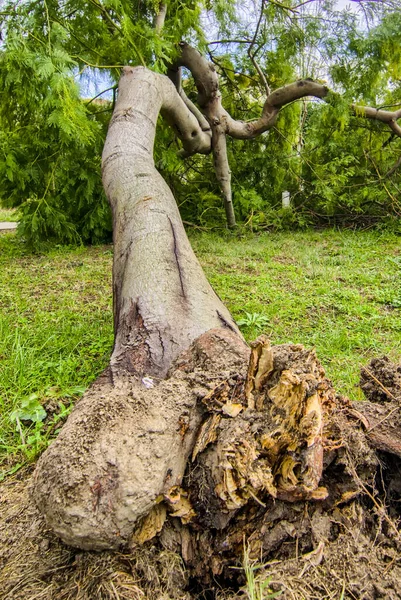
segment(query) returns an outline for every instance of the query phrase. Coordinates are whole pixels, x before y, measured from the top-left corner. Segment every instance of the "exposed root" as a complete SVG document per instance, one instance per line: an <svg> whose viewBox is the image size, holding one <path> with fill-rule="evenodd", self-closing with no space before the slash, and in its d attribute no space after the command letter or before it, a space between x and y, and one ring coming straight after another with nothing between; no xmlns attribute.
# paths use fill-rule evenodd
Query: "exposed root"
<svg viewBox="0 0 401 600"><path fill-rule="evenodd" d="M5 481L0 488L0 599L5 600L87 600L98 599L111 600L245 600L248 596L247 580L252 572L257 586L270 577L266 590L281 591L283 600L335 599L390 600L400 598L399 583L401 579L400 530L401 471L397 450L401 439L396 399L355 405L336 395L313 351L294 345L271 347L263 336L252 345L248 372L238 356L225 371L222 350L212 356L211 349L217 342L213 336L203 336L194 349L180 356L169 377L187 381L187 374L194 371L193 386L202 416L182 485L170 485L155 501L153 509L137 524L129 545L123 552L87 552L66 547L49 529L29 498L26 482L29 472ZM385 386L397 400L401 390L381 381L376 371L374 382L381 394ZM178 436L186 437L187 420L177 419ZM374 435L387 436L386 452L376 444ZM222 376L212 376L211 357ZM209 385L201 377L208 373ZM218 343L229 343L224 336Z"/></svg>
<svg viewBox="0 0 401 600"><path fill-rule="evenodd" d="M0 600L174 600L190 600L190 595L184 590L188 585L188 576L180 555L152 545L142 546L136 553L85 552L66 546L47 528L43 518L30 500L27 483L30 473L26 472L3 483L1 489L0 512Z"/></svg>

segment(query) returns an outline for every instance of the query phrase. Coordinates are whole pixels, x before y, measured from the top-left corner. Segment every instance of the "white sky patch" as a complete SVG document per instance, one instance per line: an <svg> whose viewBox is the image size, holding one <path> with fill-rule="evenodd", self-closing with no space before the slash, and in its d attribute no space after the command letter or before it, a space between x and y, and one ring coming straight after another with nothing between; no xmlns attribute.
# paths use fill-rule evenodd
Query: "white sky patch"
<svg viewBox="0 0 401 600"><path fill-rule="evenodd" d="M112 80L111 80L107 69L99 69L87 68L82 74L78 75L81 94L82 97L90 99L99 94L108 88L110 88L113 84ZM112 100L113 96L113 90L108 90L98 97L105 100Z"/></svg>

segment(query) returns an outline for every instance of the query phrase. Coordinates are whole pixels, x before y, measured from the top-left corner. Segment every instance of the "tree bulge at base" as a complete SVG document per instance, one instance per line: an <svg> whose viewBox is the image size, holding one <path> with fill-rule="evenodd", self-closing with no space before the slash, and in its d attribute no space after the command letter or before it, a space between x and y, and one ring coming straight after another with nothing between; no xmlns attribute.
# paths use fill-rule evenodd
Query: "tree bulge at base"
<svg viewBox="0 0 401 600"><path fill-rule="evenodd" d="M181 484L188 457L192 451L202 418L203 410L197 399L208 392L210 387L232 371L237 372L244 364L249 351L243 341L233 333L223 330L214 330L200 337L172 368L167 378L149 389L139 380L127 374L121 375L111 383L110 368L97 380L77 405L57 439L39 460L34 477L34 496L49 525L66 543L86 549L119 548L130 540L136 522L148 513L159 499L173 487Z"/></svg>

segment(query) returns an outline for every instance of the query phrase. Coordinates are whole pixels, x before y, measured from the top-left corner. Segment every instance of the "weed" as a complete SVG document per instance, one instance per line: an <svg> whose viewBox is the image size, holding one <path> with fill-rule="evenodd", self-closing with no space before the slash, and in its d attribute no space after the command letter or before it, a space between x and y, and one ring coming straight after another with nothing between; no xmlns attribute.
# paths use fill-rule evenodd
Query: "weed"
<svg viewBox="0 0 401 600"><path fill-rule="evenodd" d="M240 328L242 327L246 329L253 328L259 330L266 328L269 323L269 319L265 316L261 314L257 313L251 313L245 312L243 317L237 320L237 324Z"/></svg>
<svg viewBox="0 0 401 600"><path fill-rule="evenodd" d="M271 576L265 577L263 574L264 565L258 563L250 560L249 550L244 541L243 564L243 568L246 579L246 586L244 590L248 600L268 600L276 598L282 594L282 591L274 592L271 589ZM255 574L259 571L261 571L259 576Z"/></svg>
<svg viewBox="0 0 401 600"><path fill-rule="evenodd" d="M46 418L47 414L45 410L38 400L38 394L31 394L30 396L22 401L19 408L18 408L12 412L10 417L11 421L15 421L20 428L20 421L30 421L35 423L42 422Z"/></svg>

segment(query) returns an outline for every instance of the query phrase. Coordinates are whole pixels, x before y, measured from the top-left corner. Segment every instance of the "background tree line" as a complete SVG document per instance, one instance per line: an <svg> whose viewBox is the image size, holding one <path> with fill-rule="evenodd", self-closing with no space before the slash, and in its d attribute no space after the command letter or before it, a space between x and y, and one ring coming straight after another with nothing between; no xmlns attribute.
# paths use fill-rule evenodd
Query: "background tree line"
<svg viewBox="0 0 401 600"><path fill-rule="evenodd" d="M64 243L103 241L111 237L111 214L101 186L100 157L113 104L114 86L124 64L148 66L163 73L176 56L178 42L185 38L213 62L219 74L224 107L237 118L249 121L258 115L267 89L274 89L301 77L327 81L333 91L327 102L303 100L283 108L274 129L251 141L228 140L235 212L238 220L253 229L304 226L317 223L382 223L397 229L401 210L400 178L401 140L379 122L368 120L350 110L351 103L364 104L392 110L401 104L401 12L394 2L356 2L358 10L341 10L335 2L264 1L239 8L233 0L169 2L162 30L154 26L160 3L122 0L59 1L47 0L36 2L3 2L1 11L0 88L0 145L1 203L8 207L19 207L22 235L34 245L47 238ZM195 156L185 160L178 156L179 142L161 121L156 144L156 164L173 191L185 220L208 227L224 225L224 211L210 156ZM83 97L79 85L83 78L93 79L105 73L105 102ZM281 191L290 191L294 207L290 211L281 209ZM191 78L184 78L183 85L188 96L195 101L197 92Z"/></svg>

